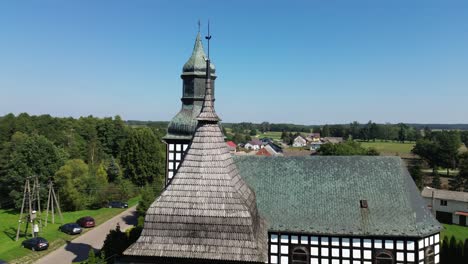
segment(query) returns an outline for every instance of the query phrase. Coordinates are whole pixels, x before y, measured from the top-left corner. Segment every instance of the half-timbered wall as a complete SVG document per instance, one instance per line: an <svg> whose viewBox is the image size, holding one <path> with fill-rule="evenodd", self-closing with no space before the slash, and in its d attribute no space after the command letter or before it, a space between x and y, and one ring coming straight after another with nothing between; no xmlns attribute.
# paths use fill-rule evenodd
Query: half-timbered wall
<svg viewBox="0 0 468 264"><path fill-rule="evenodd" d="M176 173L178 168L184 157L188 147L188 141L172 141L167 143L167 168L166 181L166 185L170 183L171 180Z"/></svg>
<svg viewBox="0 0 468 264"><path fill-rule="evenodd" d="M439 233L419 240L414 238L380 238L358 237L335 237L314 235L292 234L269 233L269 254L268 263L275 264L309 263L312 264L375 264L377 255L387 254L392 258L391 262L379 262L381 263L412 264L439 263L439 254L440 250L439 239ZM308 257L306 262L298 261L293 262L293 252L297 249L304 250ZM432 258L433 262L427 259L425 263L425 257Z"/></svg>

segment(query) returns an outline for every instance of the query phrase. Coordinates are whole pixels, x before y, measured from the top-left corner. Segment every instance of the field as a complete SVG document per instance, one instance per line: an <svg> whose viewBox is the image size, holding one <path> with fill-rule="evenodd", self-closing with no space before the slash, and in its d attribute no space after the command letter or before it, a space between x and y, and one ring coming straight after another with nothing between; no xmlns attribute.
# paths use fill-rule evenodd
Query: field
<svg viewBox="0 0 468 264"><path fill-rule="evenodd" d="M39 258L76 237L58 231L58 227L61 225L60 218L56 215L55 220L55 224L50 223L38 234L42 237L46 238L49 242L50 248L44 251L36 252L21 247L21 243L25 238L21 236L24 235L25 224L20 227L22 232L18 241L15 241L17 226L18 224L19 212L15 210L8 210L0 209L0 264L2 260L9 262L13 260L21 258L18 262L25 263L31 262ZM63 223L75 222L79 218L83 216L89 216L93 217L98 225L106 221L116 215L125 210L126 209L108 208L102 208L95 210L85 210L73 212L63 212ZM129 200L129 206L133 206L137 204L139 197ZM31 236L31 227L29 227L28 236ZM43 212L43 216L45 219L45 212Z"/></svg>
<svg viewBox="0 0 468 264"><path fill-rule="evenodd" d="M460 241L465 241L465 239L468 239L468 227L458 226L460 225L455 225L443 224L444 228L444 229L441 233L442 237L440 238L442 239L446 236L450 237L449 238L449 240L451 236L455 236L456 239Z"/></svg>
<svg viewBox="0 0 468 264"><path fill-rule="evenodd" d="M413 142L408 143L394 142L375 141L375 142L369 141L371 142L360 142L363 147L368 148L374 148L378 151L383 155L389 155L408 156L412 156L411 151L416 143Z"/></svg>

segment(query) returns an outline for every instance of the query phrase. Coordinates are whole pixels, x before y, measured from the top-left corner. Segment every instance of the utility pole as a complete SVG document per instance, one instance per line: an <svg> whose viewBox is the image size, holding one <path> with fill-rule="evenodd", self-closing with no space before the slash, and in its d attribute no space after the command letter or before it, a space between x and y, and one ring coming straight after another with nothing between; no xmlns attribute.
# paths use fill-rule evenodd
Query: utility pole
<svg viewBox="0 0 468 264"><path fill-rule="evenodd" d="M31 193L30 178L32 177L27 177L25 181L24 189L23 194L22 206L21 208L16 237L16 241L18 241L20 233L21 225L21 224L23 220L23 216L26 200L28 204L27 220L26 223L25 236L27 236L27 231L29 224L30 220L31 222L33 218L32 211L32 197Z"/></svg>
<svg viewBox="0 0 468 264"><path fill-rule="evenodd" d="M55 222L55 207L56 207L60 217L61 221L62 224L63 222L63 218L58 200L57 199L53 186L53 182L49 180L48 189L48 197L46 213L45 225L47 226L48 221L49 207L51 210L52 224L56 223Z"/></svg>

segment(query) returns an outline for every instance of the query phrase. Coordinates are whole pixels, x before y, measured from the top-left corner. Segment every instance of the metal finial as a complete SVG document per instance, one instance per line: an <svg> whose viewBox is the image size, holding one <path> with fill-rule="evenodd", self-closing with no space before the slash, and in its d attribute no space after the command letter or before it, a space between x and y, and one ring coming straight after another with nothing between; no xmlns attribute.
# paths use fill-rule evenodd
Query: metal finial
<svg viewBox="0 0 468 264"><path fill-rule="evenodd" d="M200 19L198 19L198 32L200 32L201 24Z"/></svg>
<svg viewBox="0 0 468 264"><path fill-rule="evenodd" d="M208 19L208 34L205 38L207 39L208 43L208 61L210 57L210 41L211 37L210 32L210 22Z"/></svg>

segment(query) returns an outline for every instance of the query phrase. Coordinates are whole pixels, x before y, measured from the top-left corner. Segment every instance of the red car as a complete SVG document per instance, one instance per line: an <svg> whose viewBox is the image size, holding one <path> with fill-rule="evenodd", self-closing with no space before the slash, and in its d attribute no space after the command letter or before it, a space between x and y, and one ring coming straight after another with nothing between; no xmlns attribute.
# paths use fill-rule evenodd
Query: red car
<svg viewBox="0 0 468 264"><path fill-rule="evenodd" d="M95 221L92 217L88 216L84 217L83 217L77 220L76 223L80 225L82 227L87 228L94 227L95 225Z"/></svg>

